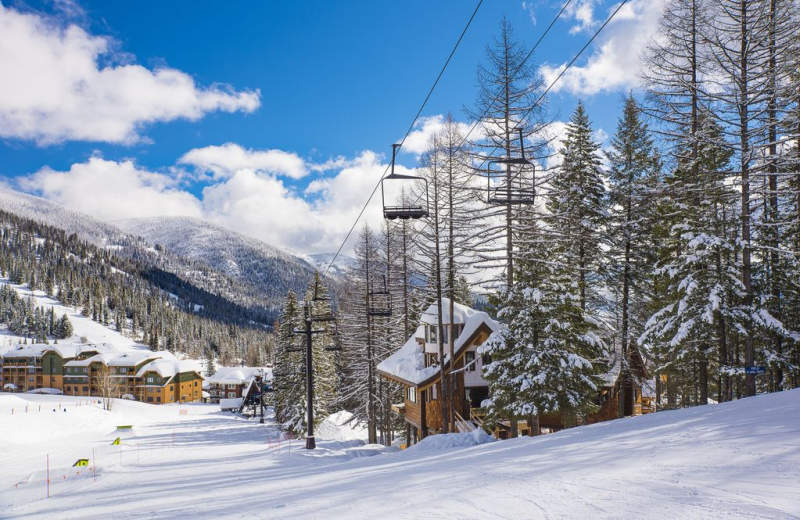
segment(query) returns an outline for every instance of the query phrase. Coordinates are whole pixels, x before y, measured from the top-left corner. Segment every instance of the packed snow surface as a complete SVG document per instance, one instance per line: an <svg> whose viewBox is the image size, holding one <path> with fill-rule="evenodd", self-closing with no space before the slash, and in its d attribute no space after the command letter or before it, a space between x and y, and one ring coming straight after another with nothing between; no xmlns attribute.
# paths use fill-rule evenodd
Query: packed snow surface
<svg viewBox="0 0 800 520"><path fill-rule="evenodd" d="M0 393L0 430L3 434L3 464L0 468L0 517L33 519L182 518L202 519L233 518L383 518L390 519L579 518L656 518L797 519L800 511L800 389L726 403L605 422L538 437L484 443L469 434L433 437L414 448L398 451L358 441L318 441L318 450L305 451L302 440L290 440L268 420L266 425L218 411L217 405L155 405L117 400L109 413L90 400L57 396ZM46 455L50 456L51 498L45 498ZM95 466L72 468L76 459L94 457ZM118 425L133 425L129 433L117 431ZM116 437L122 438L119 446L110 445Z"/></svg>

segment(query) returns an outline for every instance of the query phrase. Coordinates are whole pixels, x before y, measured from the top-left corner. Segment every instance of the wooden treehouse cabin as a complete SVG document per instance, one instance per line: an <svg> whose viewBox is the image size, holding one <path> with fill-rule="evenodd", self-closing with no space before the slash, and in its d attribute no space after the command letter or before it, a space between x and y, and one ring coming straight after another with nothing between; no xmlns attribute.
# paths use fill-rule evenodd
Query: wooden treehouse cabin
<svg viewBox="0 0 800 520"><path fill-rule="evenodd" d="M403 385L404 402L393 405L393 409L405 419L409 441L421 439L430 434L442 432L442 385L438 343L440 335L445 351L444 370L453 375L455 391L451 393L456 427L460 431L472 429L480 424L480 408L482 401L488 397L488 383L482 376L482 367L485 360L477 352L478 347L484 343L492 333L499 330L499 324L486 313L455 303L452 319L449 312L450 301L443 297L442 302L443 317L441 331L437 325L437 307L434 303L422 314L419 327L400 349L377 366L380 376ZM453 331L453 360L449 357L451 323ZM445 405L449 410L450 403L445 401Z"/></svg>
<svg viewBox="0 0 800 520"><path fill-rule="evenodd" d="M452 319L449 314L449 300L442 298L443 317L441 331L437 325L437 307L434 303L422 314L418 328L400 349L379 364L377 370L381 377L403 386L403 402L392 405L393 410L404 418L407 426L407 438L410 443L430 435L444 431L442 421L442 386L438 342L440 334L444 348L444 371L453 375L455 390L452 394L455 431L467 431L483 426L482 402L489 397L488 383L482 376L483 365L490 361L479 353L479 347L485 343L493 333L500 331L501 325L486 313L455 303ZM627 370L623 370L622 354L618 351L611 354L608 361L609 371L602 375L603 383L598 390L595 401L599 408L597 412L583 417L565 413L540 414L531 424L523 417L517 421L518 433L523 436L556 431L570 426L593 423L630 415L638 415L654 411L654 383L648 375L645 362L637 349L632 348L628 354ZM494 425L492 433L499 438L508 438L511 432L510 420ZM452 324L453 332L453 361L449 355L449 333ZM449 409L451 403L447 401L443 405ZM623 387L630 391L622 392Z"/></svg>

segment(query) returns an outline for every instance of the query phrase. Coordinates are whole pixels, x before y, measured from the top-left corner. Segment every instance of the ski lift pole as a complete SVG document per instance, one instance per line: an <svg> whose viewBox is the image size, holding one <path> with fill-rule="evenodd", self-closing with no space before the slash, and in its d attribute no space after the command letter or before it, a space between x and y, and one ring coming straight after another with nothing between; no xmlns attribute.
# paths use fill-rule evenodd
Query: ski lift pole
<svg viewBox="0 0 800 520"><path fill-rule="evenodd" d="M310 305L306 307L305 325L306 345L306 383L307 405L307 426L306 449L315 449L313 413L314 392L313 373L312 338L312 321Z"/></svg>

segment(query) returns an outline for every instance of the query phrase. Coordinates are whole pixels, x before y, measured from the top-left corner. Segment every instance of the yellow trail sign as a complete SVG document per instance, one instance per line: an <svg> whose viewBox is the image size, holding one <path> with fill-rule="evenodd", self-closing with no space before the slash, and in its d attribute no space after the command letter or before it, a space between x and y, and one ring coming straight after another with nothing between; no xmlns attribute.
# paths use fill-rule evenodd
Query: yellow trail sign
<svg viewBox="0 0 800 520"><path fill-rule="evenodd" d="M112 442L112 445L119 445L121 443L121 439L122 438L118 437Z"/></svg>
<svg viewBox="0 0 800 520"><path fill-rule="evenodd" d="M88 466L88 459L83 458L79 458L73 465L73 467L83 467Z"/></svg>

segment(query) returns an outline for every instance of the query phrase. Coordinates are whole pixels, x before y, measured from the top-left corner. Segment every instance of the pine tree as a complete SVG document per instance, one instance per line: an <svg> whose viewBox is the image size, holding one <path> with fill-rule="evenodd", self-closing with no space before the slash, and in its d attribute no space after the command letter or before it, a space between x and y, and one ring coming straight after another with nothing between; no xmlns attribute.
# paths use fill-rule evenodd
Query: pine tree
<svg viewBox="0 0 800 520"><path fill-rule="evenodd" d="M580 307L584 312L590 307L596 308L602 305L599 295L591 289L598 287L598 280L591 279L603 270L603 257L601 249L602 230L607 218L607 212L604 205L605 191L600 163L599 146L593 139L591 126L583 105L580 101L567 126L565 139L560 154L563 161L551 180L551 190L547 197L547 208L549 212L550 229L566 244L565 255L562 261L568 263L579 283Z"/></svg>
<svg viewBox="0 0 800 520"><path fill-rule="evenodd" d="M207 376L211 376L215 374L216 368L214 358L214 351L211 349L206 349L206 372Z"/></svg>
<svg viewBox="0 0 800 520"><path fill-rule="evenodd" d="M273 370L273 382L274 390L273 395L276 420L292 432L303 432L305 405L304 364L302 353L299 352L298 341L293 331L300 326L302 315L296 296L293 291L289 290L279 322L278 333Z"/></svg>
<svg viewBox="0 0 800 520"><path fill-rule="evenodd" d="M648 316L644 314L650 293L647 282L654 260L652 253L653 243L651 212L654 195L652 188L659 167L657 155L646 124L641 120L640 109L631 94L626 100L622 117L619 121L616 134L611 141L611 149L606 153L609 164L609 217L608 222L609 256L608 280L610 287L617 295L619 352L622 372L621 403L632 403L633 377L629 368L629 356ZM630 414L633 410L623 409L623 414Z"/></svg>
<svg viewBox="0 0 800 520"><path fill-rule="evenodd" d="M338 347L334 326L331 321L318 321L313 323L313 329L326 331L312 336L312 356L314 375L314 407L313 412L315 423L319 423L335 411L337 401L338 379L336 356L335 351L330 347ZM329 293L320 276L319 272L317 272L306 293L306 301L310 302L311 307L309 311L313 317L322 317L331 316L332 308Z"/></svg>
<svg viewBox="0 0 800 520"><path fill-rule="evenodd" d="M57 328L57 332L56 336L60 339L65 339L71 337L73 333L73 327L67 315L63 314L58 324Z"/></svg>
<svg viewBox="0 0 800 520"><path fill-rule="evenodd" d="M342 351L341 363L342 368L339 395L340 405L353 413L357 420L367 425L369 443L376 443L378 439L377 430L379 423L380 386L376 370L379 361L377 348L375 324L368 311L370 307L370 285L375 273L381 273L380 255L376 238L372 230L365 226L359 235L354 252L355 262L350 266L346 275L346 282L341 294L338 318L339 322Z"/></svg>

